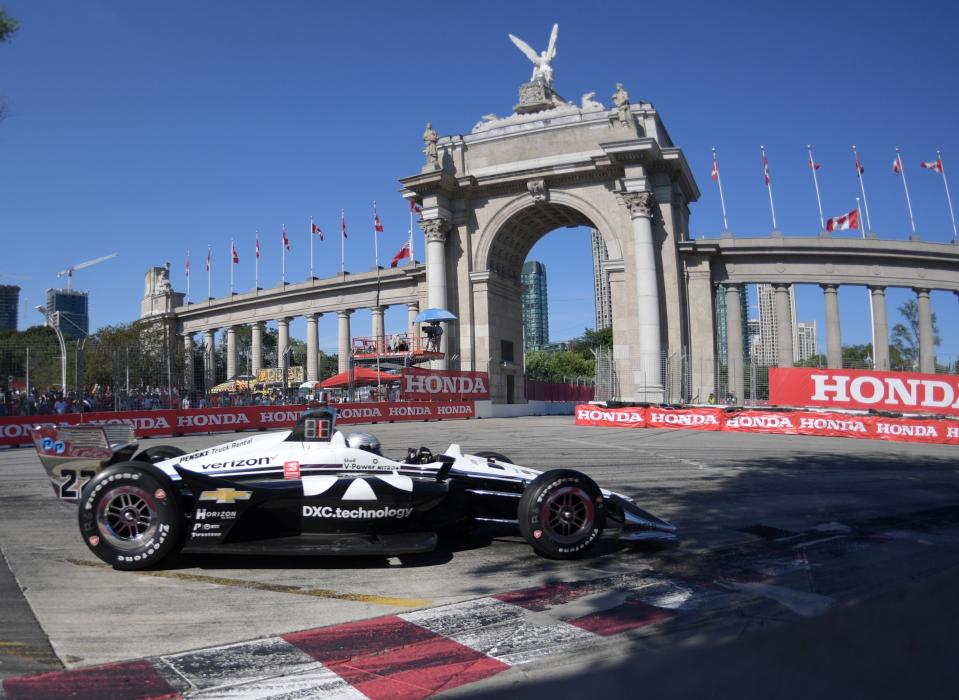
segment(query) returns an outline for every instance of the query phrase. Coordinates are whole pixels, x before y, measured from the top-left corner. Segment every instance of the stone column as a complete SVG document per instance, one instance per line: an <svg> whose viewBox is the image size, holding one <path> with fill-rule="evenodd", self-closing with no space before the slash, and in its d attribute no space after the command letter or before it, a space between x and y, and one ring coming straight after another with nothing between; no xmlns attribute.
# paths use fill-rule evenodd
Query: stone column
<svg viewBox="0 0 959 700"><path fill-rule="evenodd" d="M216 329L208 329L204 331L204 381L205 383L204 390L207 394L215 383L215 337Z"/></svg>
<svg viewBox="0 0 959 700"><path fill-rule="evenodd" d="M194 366L194 334L185 332L183 336L184 368L184 388L188 393L193 391L195 385Z"/></svg>
<svg viewBox="0 0 959 700"><path fill-rule="evenodd" d="M660 305L655 245L652 230L653 207L655 200L651 192L624 193L623 199L630 212L633 226L634 266L638 323L639 367L633 367L637 398L652 401L661 401L663 397Z"/></svg>
<svg viewBox="0 0 959 700"><path fill-rule="evenodd" d="M447 309L446 252L445 247L450 226L449 222L444 219L432 219L419 222L425 234L426 244L427 302L427 308ZM440 349L444 354L444 358L430 363L433 368L443 370L447 368L446 353L449 332L447 327L442 337Z"/></svg>
<svg viewBox="0 0 959 700"><path fill-rule="evenodd" d="M319 377L318 361L318 352L319 348L318 335L318 318L322 315L314 313L306 315L307 325L307 354L306 377L306 381L317 381Z"/></svg>
<svg viewBox="0 0 959 700"><path fill-rule="evenodd" d="M371 307L372 324L371 329L373 338L378 354L382 354L385 347L384 312L386 307L382 306Z"/></svg>
<svg viewBox="0 0 959 700"><path fill-rule="evenodd" d="M889 342L885 294L885 287L879 286L868 286L871 296L873 316L873 336L874 344L873 353L874 369L885 371L890 370L889 351Z"/></svg>
<svg viewBox="0 0 959 700"><path fill-rule="evenodd" d="M708 256L695 256L691 255L686 258L686 269L688 280L688 292L687 301L689 320L689 343L692 386L691 391L695 403L705 403L710 393L715 392L714 318L713 289L711 282L710 262Z"/></svg>
<svg viewBox="0 0 959 700"><path fill-rule="evenodd" d="M727 385L737 404L742 405L745 399L743 329L742 324L741 303L742 286L738 284L727 284L725 288L726 317L727 358L728 378ZM725 401L727 397L718 397L721 401Z"/></svg>
<svg viewBox="0 0 959 700"><path fill-rule="evenodd" d="M838 284L820 284L824 294L827 349L827 367L833 369L842 367L842 352L840 318L838 302Z"/></svg>
<svg viewBox="0 0 959 700"><path fill-rule="evenodd" d="M773 287L775 291L775 305L776 311L778 363L778 367L792 367L794 363L794 356L792 326L792 318L789 292L792 285L785 283L774 283Z"/></svg>
<svg viewBox="0 0 959 700"><path fill-rule="evenodd" d="M351 348L350 345L351 334L350 327L350 321L351 309L337 311L338 321L338 372L345 372L349 370L349 364Z"/></svg>
<svg viewBox="0 0 959 700"><path fill-rule="evenodd" d="M286 375L289 364L289 358L287 354L289 350L289 324L291 319L288 317L278 319L278 330L277 365L280 370L280 380L284 390L284 395L288 385Z"/></svg>
<svg viewBox="0 0 959 700"><path fill-rule="evenodd" d="M408 314L408 327L407 331L410 337L410 350L413 350L417 341L419 330L419 324L417 324L415 320L419 312L419 302L407 302Z"/></svg>
<svg viewBox="0 0 959 700"><path fill-rule="evenodd" d="M236 330L236 326L231 326L227 328L226 340L227 348L227 379L231 379L235 377L237 373L237 353Z"/></svg>
<svg viewBox="0 0 959 700"><path fill-rule="evenodd" d="M925 373L935 373L934 336L930 298L930 290L922 288L913 289L917 296L919 319L919 371Z"/></svg>
<svg viewBox="0 0 959 700"><path fill-rule="evenodd" d="M260 370L263 366L263 336L265 323L260 320L251 324L251 371L254 377L258 376Z"/></svg>

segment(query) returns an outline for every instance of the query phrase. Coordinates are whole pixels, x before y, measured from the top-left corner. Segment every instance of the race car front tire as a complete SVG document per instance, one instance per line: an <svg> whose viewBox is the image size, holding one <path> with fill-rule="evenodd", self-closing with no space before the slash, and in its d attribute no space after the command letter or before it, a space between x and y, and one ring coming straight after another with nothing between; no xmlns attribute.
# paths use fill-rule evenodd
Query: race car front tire
<svg viewBox="0 0 959 700"><path fill-rule="evenodd" d="M80 532L87 546L98 557L118 570L138 570L156 565L169 555L181 549L186 529L178 491L164 474L152 465L135 462L124 462L109 467L101 472L85 486L80 498L78 512Z"/></svg>
<svg viewBox="0 0 959 700"><path fill-rule="evenodd" d="M178 447L167 445L158 445L146 449L142 451L134 457L134 461L151 463L152 464L172 458L182 456L187 452Z"/></svg>
<svg viewBox="0 0 959 700"><path fill-rule="evenodd" d="M598 486L586 475L573 470L558 469L545 472L534 479L523 492L518 509L518 521L521 533L539 555L553 559L571 559L580 556L594 544L601 534L605 523L605 509L603 496Z"/></svg>

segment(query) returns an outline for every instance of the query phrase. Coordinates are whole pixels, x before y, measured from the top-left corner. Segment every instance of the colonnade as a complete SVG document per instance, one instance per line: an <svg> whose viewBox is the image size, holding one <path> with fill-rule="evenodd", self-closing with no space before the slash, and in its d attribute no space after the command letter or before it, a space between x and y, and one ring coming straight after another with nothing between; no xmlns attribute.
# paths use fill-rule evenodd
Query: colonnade
<svg viewBox="0 0 959 700"><path fill-rule="evenodd" d="M251 330L250 371L255 377L264 366L263 339L267 321L259 320L247 324L235 324L225 327L226 361L227 378L232 378L241 373L237 363L238 355L237 331L244 325L248 325ZM215 336L220 328L208 328L203 331L203 365L204 387L194 387L193 350L195 332L182 333L186 361L185 368L187 387L208 390L215 384L214 359L216 348ZM306 346L307 350L305 380L310 381L319 381L319 320L323 313L311 313L305 315L307 326ZM351 348L351 317L355 310L347 308L336 311L338 332L338 373L349 370ZM289 365L290 340L289 327L294 317L275 318L278 328L277 367L286 369ZM384 316L388 305L371 306L371 337L382 338L385 334ZM418 301L406 302L407 312L407 330L413 337L418 331L418 325L415 320L420 310Z"/></svg>
<svg viewBox="0 0 959 700"><path fill-rule="evenodd" d="M742 319L739 313L729 311L741 309L741 295L745 293L744 283L724 283L726 308L726 330L728 361L727 370L730 390L738 397L744 396L744 356ZM889 328L887 318L886 285L867 285L871 305L874 370L890 371ZM791 283L773 283L777 331L778 367L792 367L794 354L791 324L790 301ZM838 299L839 283L821 283L825 310L827 368L842 368L841 326ZM918 311L919 373L935 373L935 363L933 322L929 288L916 287L912 289L916 296Z"/></svg>

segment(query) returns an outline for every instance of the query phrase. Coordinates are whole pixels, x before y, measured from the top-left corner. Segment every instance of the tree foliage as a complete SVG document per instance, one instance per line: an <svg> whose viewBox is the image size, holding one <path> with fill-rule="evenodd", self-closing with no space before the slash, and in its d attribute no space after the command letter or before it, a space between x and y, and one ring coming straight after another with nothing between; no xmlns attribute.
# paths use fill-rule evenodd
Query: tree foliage
<svg viewBox="0 0 959 700"><path fill-rule="evenodd" d="M17 20L9 15L4 8L0 7L0 42L6 41L19 27Z"/></svg>
<svg viewBox="0 0 959 700"><path fill-rule="evenodd" d="M542 350L536 350L528 353L526 357L526 373L532 379L559 381L567 379L595 376L595 369L593 360L587 360L580 353L569 350L557 352L553 352Z"/></svg>
<svg viewBox="0 0 959 700"><path fill-rule="evenodd" d="M902 359L903 364L912 367L917 366L919 359L919 312L917 300L910 299L897 309L906 323L897 323L892 330L892 341L891 346L896 349ZM933 344L935 348L941 344L941 339L938 329L936 315L932 313Z"/></svg>

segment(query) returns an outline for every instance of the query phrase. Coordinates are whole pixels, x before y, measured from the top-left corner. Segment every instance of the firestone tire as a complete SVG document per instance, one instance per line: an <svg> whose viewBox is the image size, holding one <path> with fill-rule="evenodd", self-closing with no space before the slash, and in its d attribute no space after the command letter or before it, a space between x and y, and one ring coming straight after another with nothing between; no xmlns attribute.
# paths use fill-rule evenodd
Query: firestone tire
<svg viewBox="0 0 959 700"><path fill-rule="evenodd" d="M501 453L493 451L482 451L475 453L475 456L487 459L491 458L497 461L510 464L514 464L514 462L509 458Z"/></svg>
<svg viewBox="0 0 959 700"><path fill-rule="evenodd" d="M600 488L587 476L574 470L552 470L543 473L531 482L524 491L518 507L518 521L521 533L539 555L552 559L571 559L582 555L598 540L605 524L605 506Z"/></svg>
<svg viewBox="0 0 959 700"><path fill-rule="evenodd" d="M178 447L166 445L158 445L142 451L134 457L134 461L151 463L152 464L172 458L182 456L187 453Z"/></svg>
<svg viewBox="0 0 959 700"><path fill-rule="evenodd" d="M98 557L118 570L138 570L156 565L169 555L180 549L186 532L183 512L178 492L166 476L150 465L134 462L124 462L109 467L101 472L84 487L79 503L78 516L80 531L86 545Z"/></svg>

